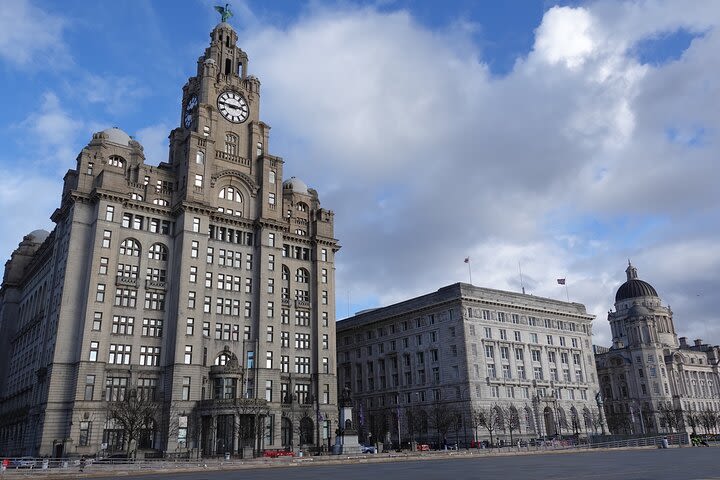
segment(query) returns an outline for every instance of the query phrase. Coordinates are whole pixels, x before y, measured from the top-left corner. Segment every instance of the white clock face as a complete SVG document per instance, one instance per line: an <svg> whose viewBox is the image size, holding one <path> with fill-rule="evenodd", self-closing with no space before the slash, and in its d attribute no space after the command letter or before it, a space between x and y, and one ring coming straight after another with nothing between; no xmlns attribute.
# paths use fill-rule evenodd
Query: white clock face
<svg viewBox="0 0 720 480"><path fill-rule="evenodd" d="M193 96L188 102L186 106L186 110L187 112L191 112L197 105L198 103L197 96Z"/></svg>
<svg viewBox="0 0 720 480"><path fill-rule="evenodd" d="M241 123L248 119L249 111L247 104L244 99L239 93L232 91L227 91L218 96L218 107L222 115L228 120L234 123Z"/></svg>

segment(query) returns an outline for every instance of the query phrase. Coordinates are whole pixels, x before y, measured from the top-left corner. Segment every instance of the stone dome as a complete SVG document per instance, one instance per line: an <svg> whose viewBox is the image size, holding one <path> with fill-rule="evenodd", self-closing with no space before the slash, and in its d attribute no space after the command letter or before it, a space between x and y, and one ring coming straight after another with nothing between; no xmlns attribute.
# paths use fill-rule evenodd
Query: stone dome
<svg viewBox="0 0 720 480"><path fill-rule="evenodd" d="M47 231L42 229L38 229L31 232L26 236L33 241L37 243L41 243L45 241L49 235Z"/></svg>
<svg viewBox="0 0 720 480"><path fill-rule="evenodd" d="M292 177L284 182L283 183L283 189L291 190L295 193L308 194L308 188L306 184L301 180L295 177Z"/></svg>
<svg viewBox="0 0 720 480"><path fill-rule="evenodd" d="M658 297L657 292L653 286L646 282L637 278L637 269L629 263L627 270L626 268L627 277L627 281L620 286L616 294L615 301L617 302L633 298L642 297Z"/></svg>
<svg viewBox="0 0 720 480"><path fill-rule="evenodd" d="M101 132L106 135L108 141L124 146L129 146L131 138L127 133L120 129L116 127L106 129Z"/></svg>

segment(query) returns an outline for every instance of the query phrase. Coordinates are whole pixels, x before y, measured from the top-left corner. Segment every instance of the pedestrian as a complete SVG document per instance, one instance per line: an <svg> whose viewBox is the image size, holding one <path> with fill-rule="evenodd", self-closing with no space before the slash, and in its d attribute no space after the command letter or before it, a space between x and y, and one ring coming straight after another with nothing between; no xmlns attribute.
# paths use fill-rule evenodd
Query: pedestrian
<svg viewBox="0 0 720 480"><path fill-rule="evenodd" d="M83 472L86 465L86 460L84 455L82 455L80 460L79 467L79 471L82 472Z"/></svg>

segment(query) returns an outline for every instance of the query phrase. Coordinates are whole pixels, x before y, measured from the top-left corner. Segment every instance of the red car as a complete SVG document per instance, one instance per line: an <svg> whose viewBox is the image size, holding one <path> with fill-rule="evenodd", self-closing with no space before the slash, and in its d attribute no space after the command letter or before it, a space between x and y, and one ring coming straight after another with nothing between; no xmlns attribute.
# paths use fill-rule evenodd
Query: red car
<svg viewBox="0 0 720 480"><path fill-rule="evenodd" d="M418 444L417 447L417 451L430 451L430 446L427 444Z"/></svg>
<svg viewBox="0 0 720 480"><path fill-rule="evenodd" d="M292 457L294 457L294 453L292 451L282 450L265 450L263 454L263 457L270 458L275 458L287 456Z"/></svg>

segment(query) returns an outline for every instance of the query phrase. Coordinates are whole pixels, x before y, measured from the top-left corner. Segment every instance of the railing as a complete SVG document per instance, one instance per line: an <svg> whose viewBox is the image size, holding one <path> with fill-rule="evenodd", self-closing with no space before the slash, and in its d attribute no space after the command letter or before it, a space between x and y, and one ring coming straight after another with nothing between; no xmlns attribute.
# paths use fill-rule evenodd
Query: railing
<svg viewBox="0 0 720 480"><path fill-rule="evenodd" d="M138 282L137 278L126 277L122 276L116 276L116 285L123 285L136 287L138 286Z"/></svg>
<svg viewBox="0 0 720 480"><path fill-rule="evenodd" d="M166 289L166 282L164 281L150 280L146 280L146 288L151 289L167 290Z"/></svg>

